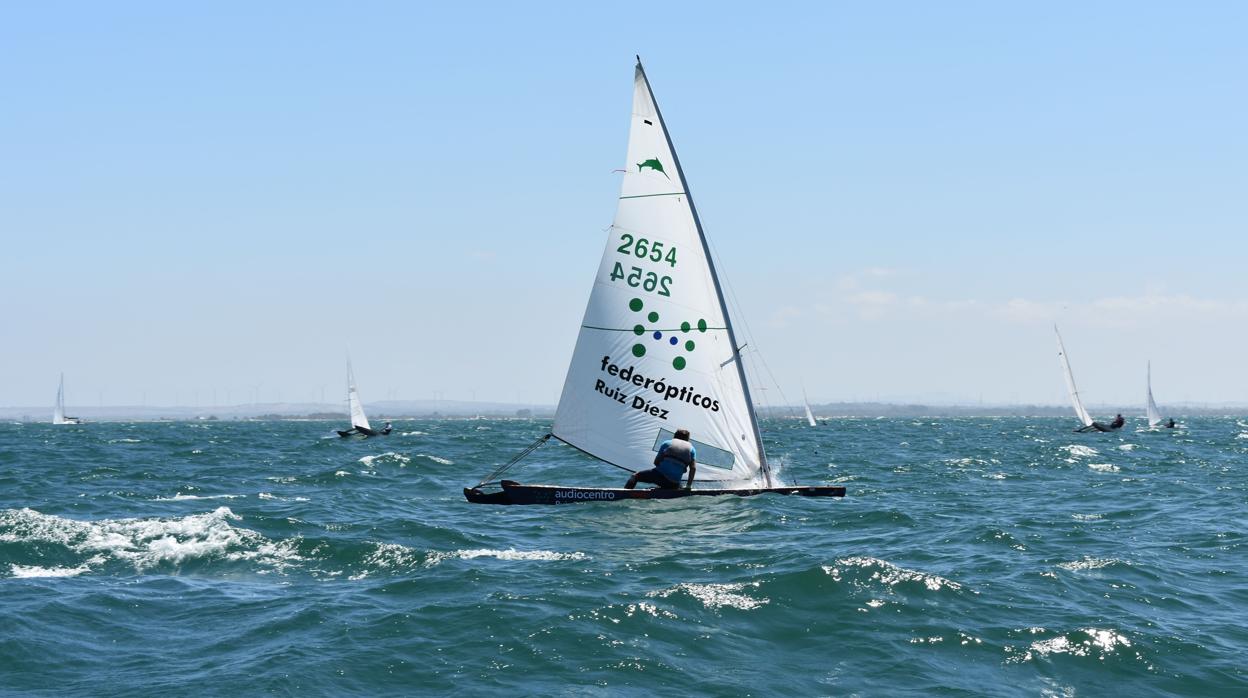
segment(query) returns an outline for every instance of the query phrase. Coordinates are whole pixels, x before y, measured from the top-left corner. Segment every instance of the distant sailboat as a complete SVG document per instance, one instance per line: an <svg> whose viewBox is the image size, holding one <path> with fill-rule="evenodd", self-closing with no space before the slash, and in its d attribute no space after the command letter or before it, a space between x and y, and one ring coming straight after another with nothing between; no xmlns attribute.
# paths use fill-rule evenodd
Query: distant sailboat
<svg viewBox="0 0 1248 698"><path fill-rule="evenodd" d="M693 496L752 495L768 492L812 496L844 496L845 487L778 487L772 480L739 351L714 265L680 165L640 61L636 65L627 163L614 222L594 282L551 431L464 494L469 502L496 504L550 504L665 499ZM636 489L522 484L495 478L552 437L622 470L649 467L664 442L680 428L690 430L696 453L696 479L713 487L690 489ZM486 492L481 488L497 484L502 491Z"/></svg>
<svg viewBox="0 0 1248 698"><path fill-rule="evenodd" d="M817 422L813 414L809 401L803 387L803 396L805 412L805 416L809 426L813 427L817 426Z"/></svg>
<svg viewBox="0 0 1248 698"><path fill-rule="evenodd" d="M1151 361L1147 364L1146 383L1147 388L1146 397L1146 412L1148 423L1150 428L1160 426L1164 419L1155 402L1151 387ZM1173 427L1173 421L1171 421L1168 427Z"/></svg>
<svg viewBox="0 0 1248 698"><path fill-rule="evenodd" d="M352 428L348 430L340 430L336 432L343 438L358 434L366 436L388 435L392 429L389 423L380 431L372 429L363 409L356 385L350 361L348 361L348 402Z"/></svg>
<svg viewBox="0 0 1248 698"><path fill-rule="evenodd" d="M55 425L74 425L81 424L80 418L66 416L64 402L64 377L61 373L52 423Z"/></svg>
<svg viewBox="0 0 1248 698"><path fill-rule="evenodd" d="M1069 395L1076 414L1082 424L1081 428L1075 431L1083 432L1090 431L1109 431L1119 428L1122 424L1107 426L1093 420L1083 404L1076 386L1073 374L1060 333L1056 325L1054 326L1059 352L1059 357L1068 389Z"/></svg>

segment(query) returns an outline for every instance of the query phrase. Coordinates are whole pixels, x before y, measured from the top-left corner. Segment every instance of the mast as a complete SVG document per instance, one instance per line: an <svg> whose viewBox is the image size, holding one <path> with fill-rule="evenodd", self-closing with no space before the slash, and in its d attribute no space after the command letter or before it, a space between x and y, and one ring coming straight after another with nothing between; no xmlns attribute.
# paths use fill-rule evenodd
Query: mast
<svg viewBox="0 0 1248 698"><path fill-rule="evenodd" d="M723 317L735 363L744 394L747 409L757 446L760 469L764 476L766 486L772 487L771 469L766 459L762 438L749 387L729 313L709 246L686 178L657 100L638 54L636 68L641 75L654 105L659 124L662 130L683 188L702 247Z"/></svg>

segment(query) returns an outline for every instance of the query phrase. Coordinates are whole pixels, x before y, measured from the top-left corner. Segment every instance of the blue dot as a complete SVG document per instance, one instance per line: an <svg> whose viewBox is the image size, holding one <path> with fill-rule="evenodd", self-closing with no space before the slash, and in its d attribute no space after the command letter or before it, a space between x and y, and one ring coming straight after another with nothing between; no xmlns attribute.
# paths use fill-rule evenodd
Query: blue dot
<svg viewBox="0 0 1248 698"><path fill-rule="evenodd" d="M655 331L653 334L653 339L658 340L662 338L662 333L659 331Z"/></svg>
<svg viewBox="0 0 1248 698"><path fill-rule="evenodd" d="M670 344L675 345L678 343L678 339L674 336L670 338Z"/></svg>

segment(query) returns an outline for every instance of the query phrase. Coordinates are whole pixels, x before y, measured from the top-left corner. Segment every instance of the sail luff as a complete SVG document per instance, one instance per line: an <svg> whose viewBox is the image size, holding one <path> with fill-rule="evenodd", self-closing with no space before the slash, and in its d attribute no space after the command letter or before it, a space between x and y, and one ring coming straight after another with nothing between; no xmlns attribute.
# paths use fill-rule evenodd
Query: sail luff
<svg viewBox="0 0 1248 698"><path fill-rule="evenodd" d="M721 285L701 221L676 150L643 66L638 55L636 69L640 73L655 109L656 117L665 139L697 231L719 304L741 386L743 390L748 414L757 447L757 455L766 486L772 486L771 470L766 458L763 442L748 383L731 320L725 301Z"/></svg>
<svg viewBox="0 0 1248 698"><path fill-rule="evenodd" d="M1059 349L1059 355L1071 400L1077 416L1085 427L1092 425L1094 421L1083 405L1078 391L1060 333L1055 324L1054 328Z"/></svg>

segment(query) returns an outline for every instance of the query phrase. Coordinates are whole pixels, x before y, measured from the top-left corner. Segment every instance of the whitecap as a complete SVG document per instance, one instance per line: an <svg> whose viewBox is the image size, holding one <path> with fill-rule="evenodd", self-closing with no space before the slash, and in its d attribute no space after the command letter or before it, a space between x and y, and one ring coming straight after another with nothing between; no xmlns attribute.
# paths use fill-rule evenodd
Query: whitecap
<svg viewBox="0 0 1248 698"><path fill-rule="evenodd" d="M224 557L228 560L253 560L270 567L283 568L288 562L302 559L295 553L295 541L271 542L258 532L230 524L242 519L225 506L211 512L176 518L78 520L43 514L30 509L0 511L0 542L58 544L78 553L95 555L100 563L109 558L134 565L136 571L162 564L181 564L190 560Z"/></svg>
<svg viewBox="0 0 1248 698"><path fill-rule="evenodd" d="M400 467L405 466L410 462L411 458L395 452L387 452L385 453L361 457L358 461L367 467L374 467L375 463L394 462L400 463Z"/></svg>
<svg viewBox="0 0 1248 698"><path fill-rule="evenodd" d="M1088 468L1100 472L1116 473L1120 472L1120 467L1107 463L1089 463Z"/></svg>
<svg viewBox="0 0 1248 698"><path fill-rule="evenodd" d="M1015 660L1021 662L1031 661L1034 657L1045 657L1050 655L1063 654L1079 657L1095 656L1101 660L1123 648L1128 648L1132 646L1130 639L1124 635L1113 630L1087 628L1078 631L1031 643L1023 655Z"/></svg>
<svg viewBox="0 0 1248 698"><path fill-rule="evenodd" d="M450 465L455 464L451 460L433 455L425 454L417 454L417 457L422 457L437 463L444 465Z"/></svg>
<svg viewBox="0 0 1248 698"><path fill-rule="evenodd" d="M11 567L11 577L18 578L59 577L69 577L76 576L90 570L89 566L85 564L74 568L60 567L47 568L36 566L24 566L13 564Z"/></svg>
<svg viewBox="0 0 1248 698"><path fill-rule="evenodd" d="M426 560L426 565L433 566L447 559L461 559L466 560L484 557L489 557L509 561L552 561L583 560L590 559L584 553L578 552L566 553L544 550L519 551L513 548L506 550L482 549L467 549L448 552L430 552Z"/></svg>
<svg viewBox="0 0 1248 698"><path fill-rule="evenodd" d="M172 497L158 497L149 501L177 501L198 500L231 499L242 498L246 495L236 494L208 495L190 495L179 492Z"/></svg>
<svg viewBox="0 0 1248 698"><path fill-rule="evenodd" d="M868 580L877 581L891 587L908 582L919 582L930 591L938 591L945 588L956 590L963 588L961 584L933 574L929 574L900 567L886 561L870 557L855 556L836 560L836 564L822 567L823 571L839 582L850 567L872 571Z"/></svg>
<svg viewBox="0 0 1248 698"><path fill-rule="evenodd" d="M1085 457L1091 457L1097 455L1099 453L1096 449L1083 445L1074 444L1060 447L1059 450L1066 451L1072 458Z"/></svg>
<svg viewBox="0 0 1248 698"><path fill-rule="evenodd" d="M1081 571L1086 570L1099 569L1119 563L1122 561L1112 558L1097 558L1086 556L1080 560L1068 562L1060 563L1056 567L1071 571Z"/></svg>
<svg viewBox="0 0 1248 698"><path fill-rule="evenodd" d="M1117 448L1124 451L1131 451L1138 447L1134 444L1120 444Z"/></svg>
<svg viewBox="0 0 1248 698"><path fill-rule="evenodd" d="M682 583L667 589L646 593L650 597L665 598L677 593L685 593L699 601L706 607L713 610L725 607L736 608L742 610L752 610L771 602L766 598L756 599L741 592L747 587L756 588L760 586L759 582L748 583L706 584Z"/></svg>

